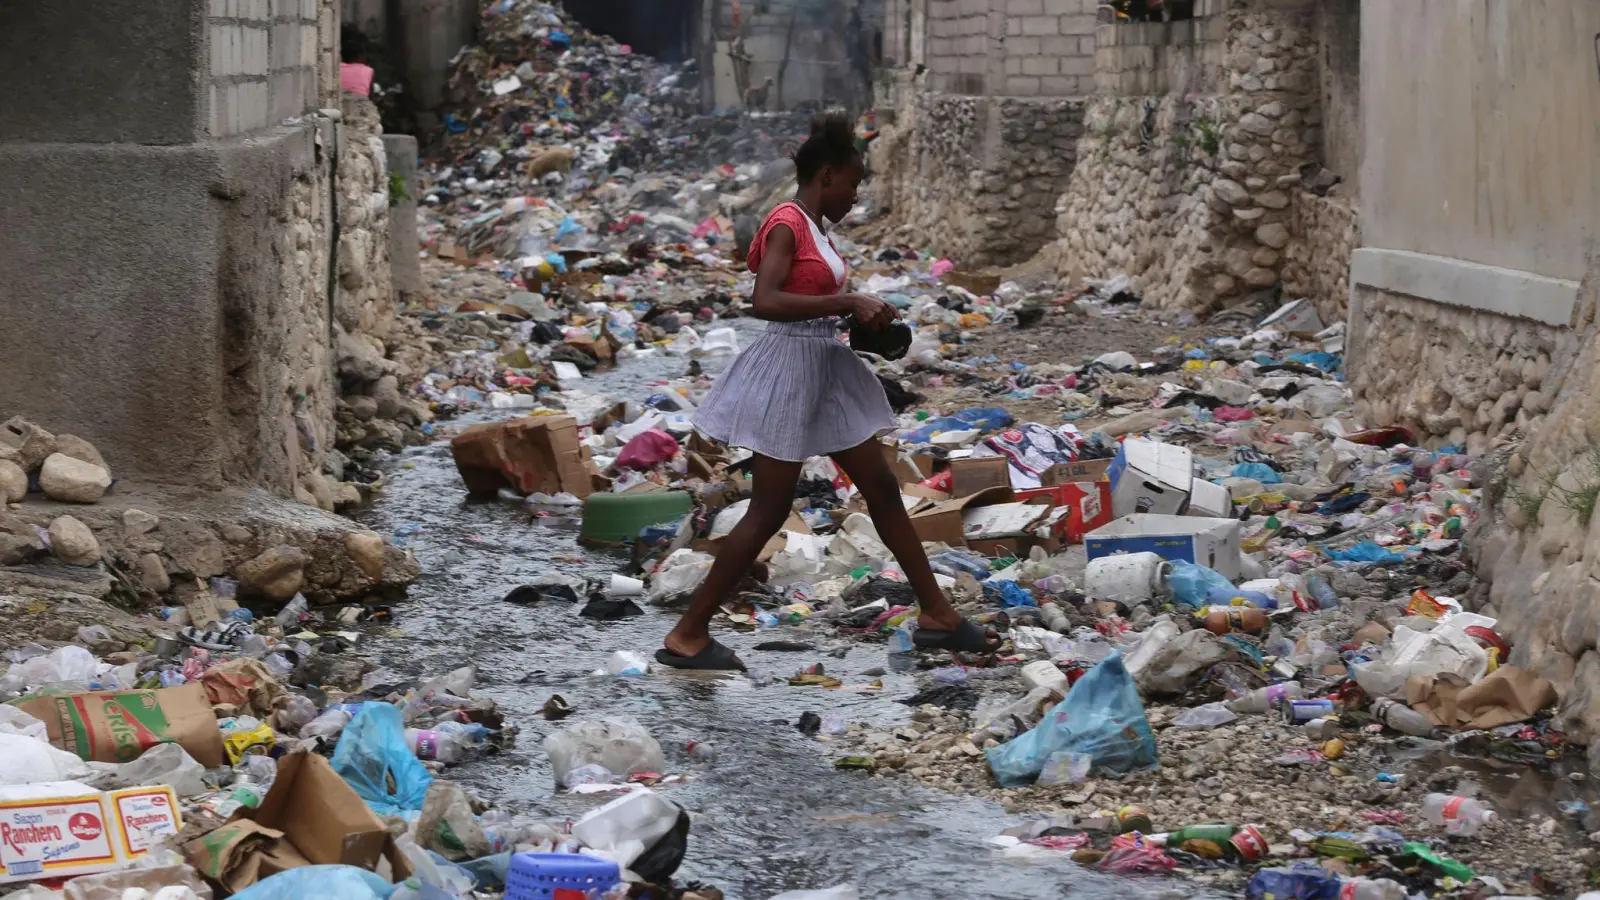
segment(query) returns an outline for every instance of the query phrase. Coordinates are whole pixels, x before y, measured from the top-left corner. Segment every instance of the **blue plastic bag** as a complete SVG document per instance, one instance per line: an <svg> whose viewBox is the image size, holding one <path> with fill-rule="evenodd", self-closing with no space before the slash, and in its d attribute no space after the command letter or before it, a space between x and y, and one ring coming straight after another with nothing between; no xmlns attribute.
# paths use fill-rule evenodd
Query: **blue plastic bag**
<svg viewBox="0 0 1600 900"><path fill-rule="evenodd" d="M266 878L232 896L236 900L300 900L313 897L323 900L387 900L394 891L394 886L371 872L351 866L341 865L318 865L291 869Z"/></svg>
<svg viewBox="0 0 1600 900"><path fill-rule="evenodd" d="M916 429L902 436L903 440L912 444L926 443L940 433L951 431L962 431L970 429L971 425L959 419L951 417L936 417L923 423Z"/></svg>
<svg viewBox="0 0 1600 900"><path fill-rule="evenodd" d="M1037 601L1031 592L1014 581L999 581L992 580L984 582L985 593L991 593L998 598L1002 606L1006 608L1027 607L1038 607Z"/></svg>
<svg viewBox="0 0 1600 900"><path fill-rule="evenodd" d="M332 759L332 767L378 815L400 815L420 811L433 778L410 749L405 739L403 720L398 708L389 703L369 702L364 705L342 734Z"/></svg>
<svg viewBox="0 0 1600 900"><path fill-rule="evenodd" d="M1199 564L1181 560L1171 560L1171 570L1167 577L1167 585L1176 603L1197 608L1206 604L1212 591L1237 591L1232 582L1215 570Z"/></svg>
<svg viewBox="0 0 1600 900"><path fill-rule="evenodd" d="M1263 463L1241 463L1232 468L1231 475L1235 477L1250 478L1265 484L1277 484L1282 482L1281 475L1273 468Z"/></svg>
<svg viewBox="0 0 1600 900"><path fill-rule="evenodd" d="M1287 360L1304 365L1311 366L1326 372L1334 372L1340 370L1342 363L1341 359L1338 355L1318 351L1314 352L1304 352L1289 354Z"/></svg>
<svg viewBox="0 0 1600 900"><path fill-rule="evenodd" d="M1206 605L1231 606L1235 598L1242 598L1257 608L1265 610L1274 610L1278 608L1278 603L1276 598L1264 593L1256 591L1241 590L1230 585L1227 589L1217 586L1210 588L1207 593L1205 600Z"/></svg>
<svg viewBox="0 0 1600 900"><path fill-rule="evenodd" d="M1159 763L1156 744L1136 687L1119 653L1114 653L1084 675L1072 687L1066 699L1051 709L1037 727L1009 742L985 751L990 767L1002 787L1027 786L1038 777L1048 759L1059 752L1087 753L1093 760L1091 775L1115 775L1153 768Z"/></svg>
<svg viewBox="0 0 1600 900"><path fill-rule="evenodd" d="M969 408L954 413L953 417L965 423L970 427L986 430L1010 427L1014 421L1013 417L1003 408Z"/></svg>
<svg viewBox="0 0 1600 900"><path fill-rule="evenodd" d="M1358 544L1346 550L1333 550L1327 551L1330 558L1338 561L1364 563L1389 564L1405 562L1407 557L1402 554L1386 549L1375 543L1367 541Z"/></svg>
<svg viewBox="0 0 1600 900"><path fill-rule="evenodd" d="M1254 874L1246 886L1246 897L1250 900L1338 900L1342 889L1342 883L1339 876L1319 866L1311 865L1298 865L1291 867L1261 869Z"/></svg>

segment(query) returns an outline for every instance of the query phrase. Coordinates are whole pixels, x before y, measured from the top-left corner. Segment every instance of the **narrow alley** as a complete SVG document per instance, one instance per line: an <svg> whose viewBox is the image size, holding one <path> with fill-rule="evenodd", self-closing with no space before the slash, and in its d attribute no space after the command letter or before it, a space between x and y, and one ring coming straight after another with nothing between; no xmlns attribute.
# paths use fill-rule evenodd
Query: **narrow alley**
<svg viewBox="0 0 1600 900"><path fill-rule="evenodd" d="M0 305L0 552L0 895L10 900L844 900L1600 898L1600 595L1596 595L1600 318L1600 9L1583 0L167 0L150 6L0 8L0 179L0 266L13 273ZM62 89L29 104L16 99L43 77Z"/></svg>

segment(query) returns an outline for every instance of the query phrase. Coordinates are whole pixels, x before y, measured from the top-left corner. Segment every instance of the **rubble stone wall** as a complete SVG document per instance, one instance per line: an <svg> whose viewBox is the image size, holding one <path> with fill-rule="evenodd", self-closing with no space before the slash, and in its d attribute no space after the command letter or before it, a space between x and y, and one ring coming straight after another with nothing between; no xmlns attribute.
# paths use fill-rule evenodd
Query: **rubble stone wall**
<svg viewBox="0 0 1600 900"><path fill-rule="evenodd" d="M1300 167L1319 154L1321 114L1314 10L1298 3L1286 9L1259 3L1184 23L1099 26L1096 74L1103 94L1090 103L1076 167L1057 208L1062 251L1058 258L1062 276L1131 274L1149 306L1201 311L1275 285L1291 267L1285 254L1295 233Z"/></svg>
<svg viewBox="0 0 1600 900"><path fill-rule="evenodd" d="M1291 208L1290 241L1284 252L1281 274L1286 298L1313 298L1323 322L1330 324L1346 319L1349 294L1349 274L1352 255L1360 244L1359 208L1355 200L1342 192L1322 196L1295 186L1289 190L1292 199Z"/></svg>
<svg viewBox="0 0 1600 900"><path fill-rule="evenodd" d="M1053 234L1052 205L1073 169L1085 103L1075 99L988 98L923 92L915 95L914 110L899 122L884 144L874 148L874 161L887 160L888 201L900 220L939 252L964 265L1008 264L1023 261L1050 242Z"/></svg>

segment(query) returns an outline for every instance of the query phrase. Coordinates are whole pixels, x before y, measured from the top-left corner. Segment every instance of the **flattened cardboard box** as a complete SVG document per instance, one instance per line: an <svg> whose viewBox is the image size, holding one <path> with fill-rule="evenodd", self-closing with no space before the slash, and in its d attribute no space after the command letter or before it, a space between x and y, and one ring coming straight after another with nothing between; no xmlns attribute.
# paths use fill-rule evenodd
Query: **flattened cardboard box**
<svg viewBox="0 0 1600 900"><path fill-rule="evenodd" d="M321 755L299 752L280 758L277 778L258 809L241 811L241 817L185 844L182 852L193 867L235 892L279 872L307 865L345 864L377 872L381 862L387 862L390 871L378 873L397 882L409 877L412 868L381 821Z"/></svg>
<svg viewBox="0 0 1600 900"><path fill-rule="evenodd" d="M912 527L922 542L941 542L953 547L966 546L966 534L963 522L964 511L969 507L1012 502L1016 497L1009 487L990 489L967 497L957 498L935 503L932 507L911 516Z"/></svg>
<svg viewBox="0 0 1600 900"><path fill-rule="evenodd" d="M451 440L451 453L460 474L472 497L494 497L502 486L509 486L523 494L569 492L581 498L588 497L592 486L590 466L579 440L576 420L570 417L554 416L532 416L519 419L471 426Z"/></svg>

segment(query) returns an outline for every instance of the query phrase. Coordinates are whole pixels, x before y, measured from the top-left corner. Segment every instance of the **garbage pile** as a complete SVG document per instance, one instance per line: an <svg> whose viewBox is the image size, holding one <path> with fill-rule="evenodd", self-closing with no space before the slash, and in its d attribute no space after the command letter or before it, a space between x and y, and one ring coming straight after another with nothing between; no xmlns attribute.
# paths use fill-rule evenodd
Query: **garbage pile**
<svg viewBox="0 0 1600 900"><path fill-rule="evenodd" d="M1317 897L1331 885L1360 897L1435 895L1463 884L1572 883L1580 864L1545 847L1559 822L1531 829L1500 822L1459 763L1480 761L1548 771L1579 751L1562 734L1550 683L1512 664L1495 617L1478 606L1459 540L1479 515L1485 466L1455 447L1420 448L1403 428L1363 428L1340 378L1342 327L1324 328L1302 304L1290 304L1240 335L1103 355L1079 365L960 359L951 350L997 330L1035 327L1038 306L1115 309L1115 285L1097 285L1075 298L1045 300L1014 284L975 294L922 258L877 262L858 249L853 260L897 293L915 334L905 360L870 359L892 391L903 391L901 427L884 450L940 582L964 614L1007 638L997 660L919 658L912 647L917 601L875 531L854 486L825 458L808 461L798 489L803 502L762 554L764 582L726 603L718 620L728 629L844 635L887 644L889 669L927 673L909 725L887 731L824 714L799 727L840 749L838 767L922 778L954 789L996 792L1014 807L1056 812L996 838L1006 855L1064 853L1114 872L1181 870L1265 896ZM538 526L573 531L583 544L631 547L633 562L613 583L519 587L529 601L608 602L625 614L682 601L706 575L719 543L749 506L742 451L711 445L692 431L694 409L709 387L693 358L737 351L738 334L709 321L689 340L635 342L634 352L684 353L690 370L644 397L593 396L578 379L536 387L536 415L475 426L454 437L455 460L471 493L525 506ZM882 682L847 683L817 663L792 672L753 669L756 684L878 691ZM938 393L942 383L991 384L996 406L941 410L914 392ZM1018 393L1059 402L1067 422L1016 421L1007 409ZM642 654L621 652L607 672L633 678L652 671ZM773 638L761 648L806 650L812 643ZM1233 824L1209 825L1221 808Z"/></svg>
<svg viewBox="0 0 1600 900"><path fill-rule="evenodd" d="M521 882L582 870L599 896L626 896L631 887L669 880L684 854L689 820L682 808L637 783L623 786L624 794L572 824L496 810L444 777L451 767L514 745L516 728L503 722L492 700L471 695L477 670L470 665L427 680L402 679L354 659L358 607L321 618L298 596L273 618L257 619L240 609L210 630L184 627L146 647L125 642L104 625L80 628L75 641L51 649L33 643L8 651L0 689L0 798L0 889L27 887L19 897L289 900L309 896L345 899L494 897Z"/></svg>

